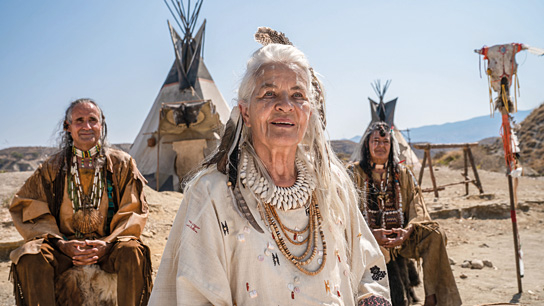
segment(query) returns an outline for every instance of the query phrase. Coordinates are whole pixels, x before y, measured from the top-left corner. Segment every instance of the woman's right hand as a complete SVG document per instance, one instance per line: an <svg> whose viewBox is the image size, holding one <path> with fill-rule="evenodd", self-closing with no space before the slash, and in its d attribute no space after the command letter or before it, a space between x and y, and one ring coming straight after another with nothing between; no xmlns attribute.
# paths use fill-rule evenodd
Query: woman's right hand
<svg viewBox="0 0 544 306"><path fill-rule="evenodd" d="M383 246L387 244L393 240L392 238L386 237L394 232L392 230L380 229L372 229L372 232L376 240L380 246Z"/></svg>

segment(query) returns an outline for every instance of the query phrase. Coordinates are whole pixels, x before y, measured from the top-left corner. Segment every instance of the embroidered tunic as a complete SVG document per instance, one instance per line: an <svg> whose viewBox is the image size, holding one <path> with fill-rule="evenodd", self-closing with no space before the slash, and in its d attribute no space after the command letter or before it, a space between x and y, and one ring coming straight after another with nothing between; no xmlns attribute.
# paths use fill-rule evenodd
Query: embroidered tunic
<svg viewBox="0 0 544 306"><path fill-rule="evenodd" d="M318 275L310 276L303 273L280 252L270 232L260 216L255 198L250 190L241 186L241 191L253 215L265 233L259 233L243 218L236 211L227 186L227 177L215 169L207 169L188 187L170 233L150 300L150 305L304 305L312 304L353 305L364 296L374 294L389 298L388 285L383 257L378 246L354 203L346 203L350 219L344 221L346 226L345 235L349 249L349 253L339 247L339 242L334 240L329 223L325 223L323 230L327 247L327 255L324 269ZM282 223L292 229L303 229L308 223L307 210L303 207L287 211L277 210ZM323 249L319 252L307 268L312 271L317 269L323 257ZM292 254L301 254L306 247L289 244Z"/></svg>

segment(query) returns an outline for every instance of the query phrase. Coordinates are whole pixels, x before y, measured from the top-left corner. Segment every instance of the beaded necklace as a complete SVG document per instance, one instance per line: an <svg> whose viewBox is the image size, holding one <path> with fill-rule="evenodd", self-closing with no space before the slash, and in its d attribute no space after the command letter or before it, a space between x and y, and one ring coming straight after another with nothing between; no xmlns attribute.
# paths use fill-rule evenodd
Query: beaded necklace
<svg viewBox="0 0 544 306"><path fill-rule="evenodd" d="M381 179L379 188L375 186L375 185L371 178L365 178L363 186L362 197L363 215L369 226L385 228L400 227L404 227L404 216L402 208L403 203L402 199L402 195L400 191L399 177L397 171L395 171L395 178L393 183L394 203L390 203L391 199L388 192L388 187L390 186L389 177L389 171L387 171L385 183ZM369 201L372 201L377 204L377 209L370 209ZM375 195L376 200L372 199Z"/></svg>
<svg viewBox="0 0 544 306"><path fill-rule="evenodd" d="M315 179L310 175L305 162L297 157L295 163L298 177L292 187L277 187L268 175L260 172L267 170L262 167L257 168L255 159L248 152L243 151L241 159L240 177L241 183L252 191L259 202L264 204L258 205L259 211L267 224L280 251L290 261L302 272L308 275L316 275L322 271L325 265L327 252L325 238L322 228L322 218L315 194L313 195L316 184ZM302 230L289 228L282 223L275 209L281 209L285 211L299 208L307 205L307 212L309 216L308 224ZM321 237L322 257L317 260L319 267L314 272L304 267L312 262L318 253L319 236ZM292 254L288 247L287 243L299 246L306 244L304 252L299 255Z"/></svg>
<svg viewBox="0 0 544 306"><path fill-rule="evenodd" d="M102 194L104 190L104 181L102 177L101 168L95 165L94 173L91 191L90 195L85 194L81 182L76 155L72 155L72 165L67 179L68 183L68 193L73 205L73 210L72 225L76 232L76 237L81 238L85 234L91 233L97 231L101 219L101 215L97 208L98 208Z"/></svg>
<svg viewBox="0 0 544 306"><path fill-rule="evenodd" d="M309 206L309 222L305 229L300 231L287 228L280 220L275 210L276 208L274 205L264 204L266 218L271 229L273 237L279 249L286 258L290 261L302 272L311 276L319 274L324 268L326 262L327 250L326 242L322 228L322 218L315 195L311 199L311 203ZM318 251L317 245L319 240L318 235L318 230L320 236L323 249L323 257L318 260L319 267L315 271L311 271L304 267L312 262ZM297 256L291 253L284 239L284 236L291 243L297 245L308 244L303 254ZM308 237L297 241L291 240L288 233L302 234L309 230Z"/></svg>
<svg viewBox="0 0 544 306"><path fill-rule="evenodd" d="M100 144L97 144L89 150L88 151L84 151L79 149L74 146L72 147L72 151L73 155L81 158L81 163L82 167L84 166L84 162L86 158L89 162L89 164L92 168L92 157L94 157L100 150Z"/></svg>
<svg viewBox="0 0 544 306"><path fill-rule="evenodd" d="M297 157L295 162L297 173L297 178L293 186L287 187L278 187L273 182L269 182L260 172L255 165L253 158L249 158L246 152L242 158L242 166L240 170L240 178L243 185L249 187L257 197L265 203L269 203L279 209L285 210L298 208L303 206L308 200L316 185L314 178L308 172L307 167L303 161Z"/></svg>

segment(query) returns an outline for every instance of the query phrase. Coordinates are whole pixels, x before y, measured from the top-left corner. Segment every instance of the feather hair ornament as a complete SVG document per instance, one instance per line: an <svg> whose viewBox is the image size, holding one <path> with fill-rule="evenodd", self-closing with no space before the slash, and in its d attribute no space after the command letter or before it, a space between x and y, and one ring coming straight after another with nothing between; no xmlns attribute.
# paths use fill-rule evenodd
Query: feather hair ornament
<svg viewBox="0 0 544 306"><path fill-rule="evenodd" d="M286 37L284 33L272 29L268 27L259 27L255 35L255 40L265 46L269 44L278 44L289 45L294 46L292 42ZM310 66L311 79L312 77L311 83L314 90L314 97L321 120L323 129L325 129L326 125L324 93L323 92L321 83L317 77L313 69Z"/></svg>
<svg viewBox="0 0 544 306"><path fill-rule="evenodd" d="M274 44L293 45L285 35L283 32L279 32L267 27L259 27L256 33L255 34L255 40L265 46L269 44Z"/></svg>
<svg viewBox="0 0 544 306"><path fill-rule="evenodd" d="M264 233L263 229L261 228L252 214L238 186L232 188L228 188L231 194L232 199L233 197L234 206L239 215L246 219L255 230L260 233Z"/></svg>

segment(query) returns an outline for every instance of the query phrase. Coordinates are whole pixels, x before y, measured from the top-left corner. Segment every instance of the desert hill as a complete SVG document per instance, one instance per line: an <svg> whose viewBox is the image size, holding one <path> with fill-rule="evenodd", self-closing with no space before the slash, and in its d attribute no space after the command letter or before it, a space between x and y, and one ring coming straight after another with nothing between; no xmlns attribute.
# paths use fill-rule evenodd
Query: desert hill
<svg viewBox="0 0 544 306"><path fill-rule="evenodd" d="M29 146L27 147L11 147L0 150L0 172L27 171L34 171L47 158L58 151L59 149L55 147L43 147ZM131 144L121 143L123 144L111 144L112 147L128 152L130 148Z"/></svg>
<svg viewBox="0 0 544 306"><path fill-rule="evenodd" d="M527 166L531 168L541 175L544 175L544 158L543 160L544 152L544 102L530 114L521 124L518 133L520 144L521 162L523 166Z"/></svg>

